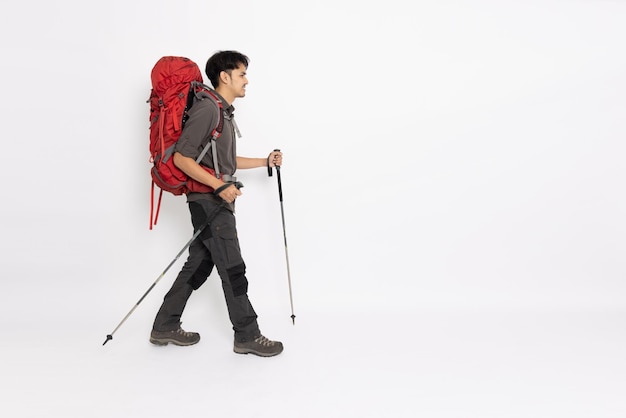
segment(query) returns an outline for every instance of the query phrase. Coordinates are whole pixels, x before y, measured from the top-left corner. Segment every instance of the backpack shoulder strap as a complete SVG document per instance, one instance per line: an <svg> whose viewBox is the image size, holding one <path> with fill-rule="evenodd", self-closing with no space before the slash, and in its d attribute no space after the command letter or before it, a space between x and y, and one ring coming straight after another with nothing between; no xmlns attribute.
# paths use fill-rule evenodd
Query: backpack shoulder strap
<svg viewBox="0 0 626 418"><path fill-rule="evenodd" d="M218 107L218 113L219 117L217 126L212 131L210 140L203 149L196 161L198 164L202 160L208 151L210 145L212 150L214 169L216 178L220 178L219 166L217 156L217 148L216 141L222 134L224 122L224 114L223 103L216 93L211 88L204 84L195 82L191 84L195 92L194 96L198 99L201 100L210 96L215 101Z"/></svg>

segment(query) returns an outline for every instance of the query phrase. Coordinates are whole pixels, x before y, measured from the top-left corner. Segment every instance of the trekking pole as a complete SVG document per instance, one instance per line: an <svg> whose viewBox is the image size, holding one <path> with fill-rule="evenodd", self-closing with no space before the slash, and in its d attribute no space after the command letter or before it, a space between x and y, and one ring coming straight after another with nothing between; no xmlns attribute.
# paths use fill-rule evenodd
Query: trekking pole
<svg viewBox="0 0 626 418"><path fill-rule="evenodd" d="M293 325L295 325L295 317L293 305L292 284L291 286L290 270L288 252L284 212L283 201L282 186L281 179L280 166L276 165L277 178L281 211L282 223L283 231L286 262L288 281L289 291L291 310L291 317ZM271 176L271 168L268 167L268 175ZM280 151L278 148L273 151Z"/></svg>
<svg viewBox="0 0 626 418"><path fill-rule="evenodd" d="M222 201L213 211L208 217L206 222L194 233L192 237L178 253L175 257L153 283L117 326L111 333L107 335L103 345L104 346L108 341L113 339L113 335L130 316L149 293L164 276L169 269L189 247L193 241L197 238L207 225L214 219L224 206L225 201ZM239 190L244 185L240 182L236 182L235 185ZM214 192L221 192L222 188L220 188ZM231 184L225 184L226 188Z"/></svg>

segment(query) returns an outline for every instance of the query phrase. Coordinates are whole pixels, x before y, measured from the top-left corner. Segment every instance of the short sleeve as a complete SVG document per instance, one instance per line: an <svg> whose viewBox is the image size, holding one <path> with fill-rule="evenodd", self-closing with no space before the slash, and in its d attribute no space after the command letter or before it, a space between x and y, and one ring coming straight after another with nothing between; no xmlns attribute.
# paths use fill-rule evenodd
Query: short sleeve
<svg viewBox="0 0 626 418"><path fill-rule="evenodd" d="M209 142L210 134L218 122L219 109L216 103L209 99L205 99L195 102L189 112L189 117L186 122L180 137L174 150L185 156L196 160L203 148Z"/></svg>

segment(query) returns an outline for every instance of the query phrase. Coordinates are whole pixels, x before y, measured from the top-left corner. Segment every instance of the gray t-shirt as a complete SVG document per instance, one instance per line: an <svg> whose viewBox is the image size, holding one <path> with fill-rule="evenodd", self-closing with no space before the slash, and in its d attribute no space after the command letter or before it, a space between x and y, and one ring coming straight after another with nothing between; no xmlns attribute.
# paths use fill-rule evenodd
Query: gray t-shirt
<svg viewBox="0 0 626 418"><path fill-rule="evenodd" d="M189 117L174 150L189 158L197 159L208 143L209 149L199 164L214 169L213 156L213 151L210 144L211 134L219 122L219 107L213 98L205 93L201 93L201 100L196 100L188 113ZM215 92L222 102L224 107L224 124L221 136L216 140L218 166L220 174L234 175L237 167L236 162L236 140L233 121L235 107L227 103L220 95ZM222 199L210 193L188 193L187 201L195 201L201 199L210 199L220 203Z"/></svg>

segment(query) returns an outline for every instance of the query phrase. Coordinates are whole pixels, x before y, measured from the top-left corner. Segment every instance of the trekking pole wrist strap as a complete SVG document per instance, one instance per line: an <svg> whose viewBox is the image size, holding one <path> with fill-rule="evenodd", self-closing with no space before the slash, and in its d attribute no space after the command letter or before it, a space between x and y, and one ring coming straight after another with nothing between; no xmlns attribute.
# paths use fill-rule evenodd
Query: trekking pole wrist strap
<svg viewBox="0 0 626 418"><path fill-rule="evenodd" d="M231 186L233 184L231 183L225 183L214 191L213 194L217 196L223 191L227 188Z"/></svg>
<svg viewBox="0 0 626 418"><path fill-rule="evenodd" d="M237 189L239 189L244 186L243 185L241 182L228 182L217 188L213 193L214 195L219 196L219 194L227 188L234 184Z"/></svg>

